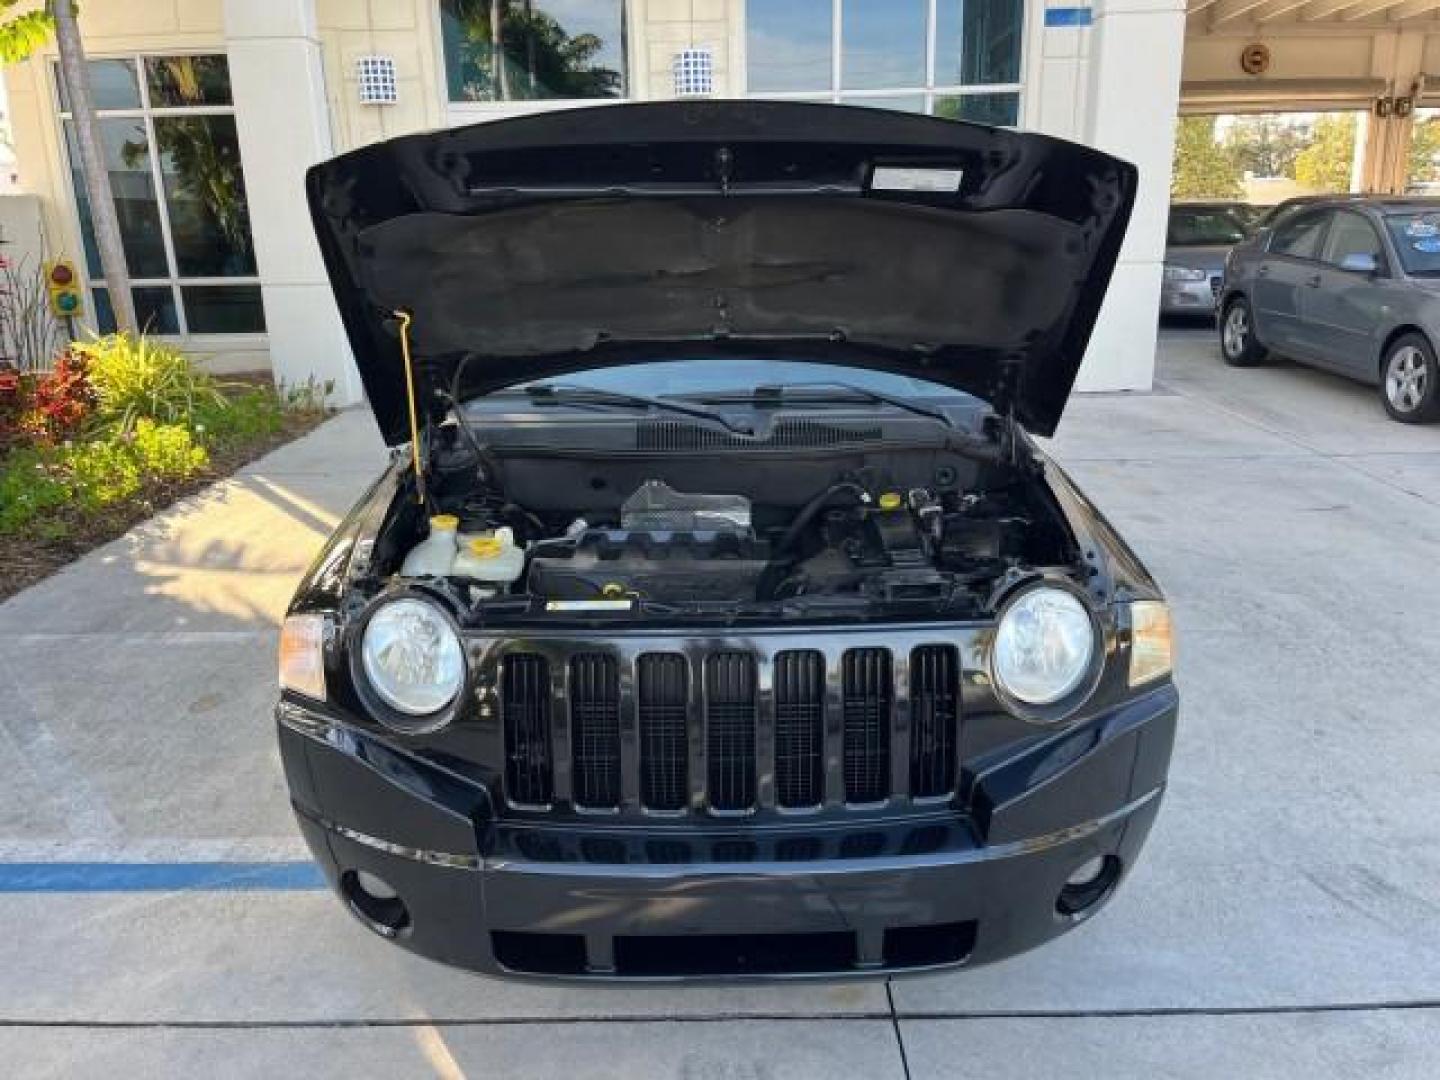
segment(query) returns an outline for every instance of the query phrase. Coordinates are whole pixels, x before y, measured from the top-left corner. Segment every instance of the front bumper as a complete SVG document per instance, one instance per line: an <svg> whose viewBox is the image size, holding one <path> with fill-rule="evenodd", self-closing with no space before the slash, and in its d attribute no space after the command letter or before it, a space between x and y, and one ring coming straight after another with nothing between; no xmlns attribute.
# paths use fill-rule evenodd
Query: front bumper
<svg viewBox="0 0 1440 1080"><path fill-rule="evenodd" d="M1070 929L1102 906L1114 883L1079 914L1060 914L1056 899L1075 868L1099 855L1122 878L1142 848L1161 801L1179 703L1174 687L1168 684L1036 744L975 776L966 812L947 806L873 827L680 829L605 828L604 823L543 830L496 819L484 787L293 701L283 701L277 711L281 749L301 830L331 884L361 920L412 952L483 973L585 980L859 976L991 962L1026 950ZM381 878L404 901L404 926L397 930L367 917L354 900L358 870Z"/></svg>

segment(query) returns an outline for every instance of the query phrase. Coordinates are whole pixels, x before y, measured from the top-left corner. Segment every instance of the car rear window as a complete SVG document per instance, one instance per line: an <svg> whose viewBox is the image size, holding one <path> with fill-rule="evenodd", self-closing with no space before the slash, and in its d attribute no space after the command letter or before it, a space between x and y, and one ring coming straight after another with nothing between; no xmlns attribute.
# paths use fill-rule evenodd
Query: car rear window
<svg viewBox="0 0 1440 1080"><path fill-rule="evenodd" d="M1248 219L1238 208L1202 208L1173 207L1170 212L1167 241L1171 246L1202 246L1235 244L1244 239L1248 232Z"/></svg>
<svg viewBox="0 0 1440 1080"><path fill-rule="evenodd" d="M1386 216L1386 225L1405 271L1412 276L1429 277L1440 277L1440 211L1394 213Z"/></svg>

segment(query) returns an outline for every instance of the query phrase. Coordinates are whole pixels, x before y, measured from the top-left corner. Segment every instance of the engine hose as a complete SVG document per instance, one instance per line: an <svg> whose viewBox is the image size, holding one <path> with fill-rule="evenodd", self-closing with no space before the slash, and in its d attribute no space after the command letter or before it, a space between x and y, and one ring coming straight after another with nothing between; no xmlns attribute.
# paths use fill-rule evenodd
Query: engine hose
<svg viewBox="0 0 1440 1080"><path fill-rule="evenodd" d="M869 493L856 481L839 481L820 492L804 505L780 539L775 552L777 556L788 552L830 499L844 491L853 491L861 502L870 502Z"/></svg>
<svg viewBox="0 0 1440 1080"><path fill-rule="evenodd" d="M868 491L857 481L845 480L834 483L814 496L803 506L784 533L775 548L770 565L763 574L757 591L761 598L770 598L785 579L777 583L776 578L788 569L789 561L784 558L792 549L804 532L834 496L846 492L853 492L861 502L867 503L871 500Z"/></svg>

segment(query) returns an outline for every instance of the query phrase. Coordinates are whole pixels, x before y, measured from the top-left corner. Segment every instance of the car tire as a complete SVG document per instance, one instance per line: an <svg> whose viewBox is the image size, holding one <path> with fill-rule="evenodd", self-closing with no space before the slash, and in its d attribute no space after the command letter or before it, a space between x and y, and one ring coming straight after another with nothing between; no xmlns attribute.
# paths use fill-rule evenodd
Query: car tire
<svg viewBox="0 0 1440 1080"><path fill-rule="evenodd" d="M1440 419L1440 370L1434 348L1421 333L1407 333L1392 341L1382 358L1379 371L1379 391L1383 406L1392 419L1405 423L1430 423Z"/></svg>
<svg viewBox="0 0 1440 1080"><path fill-rule="evenodd" d="M1253 316L1248 302L1242 295L1230 299L1224 306L1219 323L1220 346L1223 359L1228 365L1236 367L1252 367L1263 363L1269 352L1258 340L1255 333Z"/></svg>

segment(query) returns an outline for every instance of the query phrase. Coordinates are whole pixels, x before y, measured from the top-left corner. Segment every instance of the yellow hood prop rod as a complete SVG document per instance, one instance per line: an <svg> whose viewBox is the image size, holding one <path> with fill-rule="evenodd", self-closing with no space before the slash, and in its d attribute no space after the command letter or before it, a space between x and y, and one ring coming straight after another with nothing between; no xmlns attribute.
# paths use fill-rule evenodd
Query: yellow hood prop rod
<svg viewBox="0 0 1440 1080"><path fill-rule="evenodd" d="M400 340L405 377L409 424L410 428L412 465L416 482L417 500L422 506L426 501L425 482L421 459L419 430L410 338L411 313L399 308L393 313L399 322Z"/></svg>

